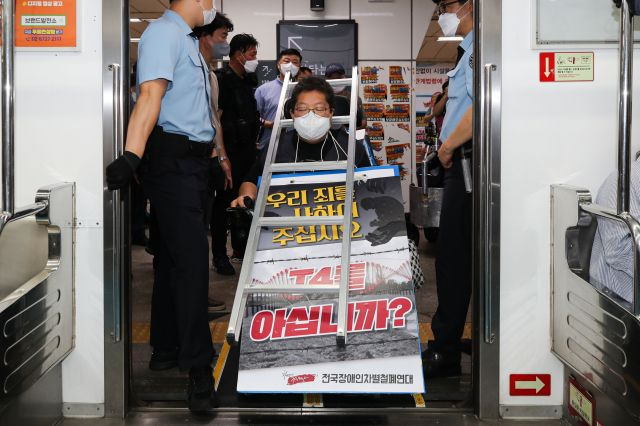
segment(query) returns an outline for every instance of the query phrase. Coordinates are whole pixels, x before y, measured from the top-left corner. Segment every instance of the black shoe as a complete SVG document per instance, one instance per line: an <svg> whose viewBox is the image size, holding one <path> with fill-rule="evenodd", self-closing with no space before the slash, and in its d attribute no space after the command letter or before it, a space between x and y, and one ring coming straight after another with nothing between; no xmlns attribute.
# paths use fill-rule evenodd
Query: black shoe
<svg viewBox="0 0 640 426"><path fill-rule="evenodd" d="M225 302L218 300L210 298L208 298L208 312L211 313L217 313L225 310L226 306Z"/></svg>
<svg viewBox="0 0 640 426"><path fill-rule="evenodd" d="M189 380L187 390L187 397L189 410L193 413L203 414L208 413L214 408L218 406L214 384L212 369L209 365L204 367L192 367L189 372Z"/></svg>
<svg viewBox="0 0 640 426"><path fill-rule="evenodd" d="M433 351L427 350L423 352L423 370L425 379L428 380L435 378L444 377L459 376L461 373L460 358L460 354L445 354Z"/></svg>
<svg viewBox="0 0 640 426"><path fill-rule="evenodd" d="M235 275L235 270L231 264L228 257L225 257L214 259L213 266L215 270L218 274L230 276Z"/></svg>
<svg viewBox="0 0 640 426"><path fill-rule="evenodd" d="M176 367L178 364L178 352L177 348L172 350L154 350L152 353L151 358L149 362L149 369L155 371L160 371L170 369Z"/></svg>

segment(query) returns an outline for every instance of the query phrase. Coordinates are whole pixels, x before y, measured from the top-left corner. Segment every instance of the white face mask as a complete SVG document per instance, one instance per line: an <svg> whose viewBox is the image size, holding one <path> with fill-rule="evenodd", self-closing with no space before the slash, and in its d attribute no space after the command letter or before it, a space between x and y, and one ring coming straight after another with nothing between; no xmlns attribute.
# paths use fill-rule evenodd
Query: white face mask
<svg viewBox="0 0 640 426"><path fill-rule="evenodd" d="M445 13L439 16L438 23L442 30L445 37L451 37L456 36L456 33L461 20L457 15L457 11L456 13ZM468 2L467 0L462 6L466 5ZM469 12L468 12L461 18L464 18Z"/></svg>
<svg viewBox="0 0 640 426"><path fill-rule="evenodd" d="M285 63L280 65L280 72L284 75L288 72L290 72L292 77L295 78L297 75L299 71L299 67L292 63Z"/></svg>
<svg viewBox="0 0 640 426"><path fill-rule="evenodd" d="M314 111L310 111L304 116L294 118L294 128L302 139L312 142L317 141L324 137L329 130L331 125L330 118L316 115Z"/></svg>
<svg viewBox="0 0 640 426"><path fill-rule="evenodd" d="M339 94L343 92L349 86L343 85L336 85L332 86L332 87L335 94Z"/></svg>
<svg viewBox="0 0 640 426"><path fill-rule="evenodd" d="M244 65L244 68L246 72L251 73L255 72L259 64L259 62L256 58L256 60L247 61Z"/></svg>
<svg viewBox="0 0 640 426"><path fill-rule="evenodd" d="M451 37L455 36L458 27L460 23L460 19L458 18L456 13L445 13L439 16L438 23L445 37Z"/></svg>
<svg viewBox="0 0 640 426"><path fill-rule="evenodd" d="M209 24L213 22L217 13L215 7L210 8L212 9L206 10L203 7L203 18L204 18L203 22L203 26Z"/></svg>

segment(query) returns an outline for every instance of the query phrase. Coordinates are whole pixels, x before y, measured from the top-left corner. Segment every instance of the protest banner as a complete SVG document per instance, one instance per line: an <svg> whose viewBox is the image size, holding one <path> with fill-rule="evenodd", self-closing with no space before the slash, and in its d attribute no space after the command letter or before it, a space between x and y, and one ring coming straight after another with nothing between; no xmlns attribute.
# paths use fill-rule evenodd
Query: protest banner
<svg viewBox="0 0 640 426"><path fill-rule="evenodd" d="M424 389L419 341L417 313L399 177L396 167L363 168L357 171L354 196L346 347L336 345L338 303L336 294L254 294L249 297L243 322L237 388L238 392L341 393L421 393ZM262 229L250 284L263 286L302 285L339 285L342 232L341 226L287 226ZM322 216L343 214L345 195L344 172L273 177L265 213L269 216Z"/></svg>

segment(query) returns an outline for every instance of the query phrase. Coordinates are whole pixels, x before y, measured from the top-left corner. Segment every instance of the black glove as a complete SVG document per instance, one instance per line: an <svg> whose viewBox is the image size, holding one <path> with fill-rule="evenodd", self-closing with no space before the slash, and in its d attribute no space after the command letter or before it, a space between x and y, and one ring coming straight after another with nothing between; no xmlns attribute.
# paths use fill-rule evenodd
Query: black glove
<svg viewBox="0 0 640 426"><path fill-rule="evenodd" d="M109 191L110 190L115 190L124 188L128 186L140 162L140 158L136 155L126 150L121 156L108 165L106 169L106 178Z"/></svg>

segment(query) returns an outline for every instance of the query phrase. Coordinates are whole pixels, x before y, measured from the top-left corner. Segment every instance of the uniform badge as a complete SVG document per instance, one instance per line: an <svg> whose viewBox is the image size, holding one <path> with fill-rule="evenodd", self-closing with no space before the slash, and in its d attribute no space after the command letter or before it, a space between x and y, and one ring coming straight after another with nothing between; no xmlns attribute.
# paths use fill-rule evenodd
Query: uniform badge
<svg viewBox="0 0 640 426"><path fill-rule="evenodd" d="M473 68L473 54L472 52L469 58L469 67L472 68Z"/></svg>

